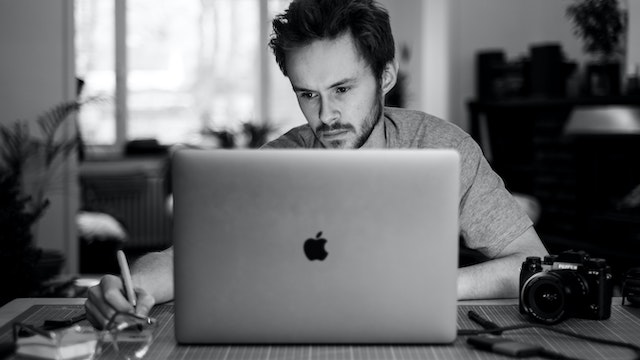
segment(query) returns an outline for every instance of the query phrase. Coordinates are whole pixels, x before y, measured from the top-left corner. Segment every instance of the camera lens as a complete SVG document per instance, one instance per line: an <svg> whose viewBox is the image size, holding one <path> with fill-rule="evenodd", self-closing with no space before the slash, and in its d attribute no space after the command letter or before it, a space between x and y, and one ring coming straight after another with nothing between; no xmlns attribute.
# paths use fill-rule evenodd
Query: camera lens
<svg viewBox="0 0 640 360"><path fill-rule="evenodd" d="M541 312L548 314L554 313L563 308L563 297L561 293L558 288L554 285L547 283L541 283L533 292L534 300L534 304L539 308Z"/></svg>
<svg viewBox="0 0 640 360"><path fill-rule="evenodd" d="M521 291L520 300L525 311L536 320L545 323L552 324L563 320L574 312L579 301L587 294L588 290L586 283L581 275L572 270L551 270L551 271L536 273L526 281Z"/></svg>

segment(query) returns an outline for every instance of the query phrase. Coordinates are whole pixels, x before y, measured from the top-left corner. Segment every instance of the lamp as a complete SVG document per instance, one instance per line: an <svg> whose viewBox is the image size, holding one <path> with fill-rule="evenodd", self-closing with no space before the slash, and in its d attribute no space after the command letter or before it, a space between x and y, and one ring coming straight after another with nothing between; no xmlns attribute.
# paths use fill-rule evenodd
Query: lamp
<svg viewBox="0 0 640 360"><path fill-rule="evenodd" d="M592 106L576 107L572 112L564 129L564 133L568 135L619 135L640 134L640 107L633 106L613 105L608 105L604 106Z"/></svg>

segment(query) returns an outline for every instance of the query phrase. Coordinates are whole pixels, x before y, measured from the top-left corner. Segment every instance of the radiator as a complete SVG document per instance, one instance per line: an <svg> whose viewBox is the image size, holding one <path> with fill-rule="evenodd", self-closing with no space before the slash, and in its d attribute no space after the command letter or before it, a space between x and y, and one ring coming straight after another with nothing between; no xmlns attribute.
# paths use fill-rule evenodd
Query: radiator
<svg viewBox="0 0 640 360"><path fill-rule="evenodd" d="M83 209L107 213L120 221L127 231L127 240L124 245L124 249L147 250L154 250L163 249L171 245L171 218L166 209L166 195L163 172L156 169L135 167L104 171L81 171L80 178Z"/></svg>

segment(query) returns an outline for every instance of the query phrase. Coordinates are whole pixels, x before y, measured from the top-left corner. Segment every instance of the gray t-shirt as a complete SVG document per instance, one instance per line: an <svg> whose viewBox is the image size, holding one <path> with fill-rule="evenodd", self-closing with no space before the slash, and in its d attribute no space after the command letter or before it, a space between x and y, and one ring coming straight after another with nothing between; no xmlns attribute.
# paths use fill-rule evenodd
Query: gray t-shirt
<svg viewBox="0 0 640 360"><path fill-rule="evenodd" d="M430 115L417 111L385 107L384 118L374 128L370 137L362 148L444 148L457 150L461 156L460 200L460 231L467 247L478 250L490 258L497 257L505 247L532 226L532 222L506 189L502 180L490 167L477 143L466 133L455 125ZM322 144L317 139L308 124L294 128L282 136L267 144L262 148L323 148Z"/></svg>

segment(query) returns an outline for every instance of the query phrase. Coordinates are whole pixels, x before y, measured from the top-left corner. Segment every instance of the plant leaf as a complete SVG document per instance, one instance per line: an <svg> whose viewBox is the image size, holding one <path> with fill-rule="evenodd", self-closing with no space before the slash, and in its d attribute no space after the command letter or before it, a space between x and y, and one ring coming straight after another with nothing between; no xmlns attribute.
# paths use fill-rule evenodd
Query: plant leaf
<svg viewBox="0 0 640 360"><path fill-rule="evenodd" d="M64 102L55 106L38 117L36 121L44 133L46 139L50 139L52 142L55 135L60 126L68 116L78 110L81 104L75 100L73 101Z"/></svg>

